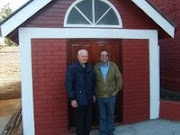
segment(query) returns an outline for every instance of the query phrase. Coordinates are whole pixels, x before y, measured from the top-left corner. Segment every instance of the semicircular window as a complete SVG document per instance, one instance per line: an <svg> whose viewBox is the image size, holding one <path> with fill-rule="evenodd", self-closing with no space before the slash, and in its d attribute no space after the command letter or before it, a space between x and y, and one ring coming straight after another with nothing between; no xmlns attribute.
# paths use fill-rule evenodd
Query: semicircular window
<svg viewBox="0 0 180 135"><path fill-rule="evenodd" d="M70 6L66 14L64 22L64 26L67 27L122 27L122 23L121 18L117 10L116 9L109 1L105 0L77 0Z"/></svg>

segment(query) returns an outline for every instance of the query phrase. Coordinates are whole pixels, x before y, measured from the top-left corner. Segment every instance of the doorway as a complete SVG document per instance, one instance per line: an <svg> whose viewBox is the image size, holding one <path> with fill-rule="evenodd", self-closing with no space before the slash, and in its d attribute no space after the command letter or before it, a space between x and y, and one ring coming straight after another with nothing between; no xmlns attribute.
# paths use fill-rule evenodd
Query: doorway
<svg viewBox="0 0 180 135"><path fill-rule="evenodd" d="M68 65L72 64L76 59L77 61L77 52L81 49L85 49L88 51L89 55L89 62L94 66L99 60L99 55L100 51L105 50L106 50L109 52L109 56L110 60L115 62L119 68L122 74L122 45L121 40L103 40L105 39L99 40L101 39L96 40L92 40L86 39L88 40L82 39L84 40L76 39L74 40L69 40L69 43L67 47L67 63ZM117 123L121 123L122 121L123 114L121 113L123 112L122 109L123 102L122 91L121 91L117 94L116 98L115 117L115 122ZM97 126L99 124L98 120L99 120L98 108L96 102L93 106L93 118L92 122L93 126ZM70 105L70 103L69 101L68 107L69 123L69 127L74 127L75 125L75 119L73 115L73 109Z"/></svg>

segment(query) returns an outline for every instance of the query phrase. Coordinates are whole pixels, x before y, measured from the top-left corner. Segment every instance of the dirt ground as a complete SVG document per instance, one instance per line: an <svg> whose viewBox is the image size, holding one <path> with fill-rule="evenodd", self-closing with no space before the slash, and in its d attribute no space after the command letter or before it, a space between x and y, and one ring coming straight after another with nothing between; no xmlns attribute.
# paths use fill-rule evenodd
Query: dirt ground
<svg viewBox="0 0 180 135"><path fill-rule="evenodd" d="M19 51L19 47L2 47L4 48L0 48L0 135L8 122L10 118L15 111L17 107L21 104L21 87L20 89L21 81L20 62Z"/></svg>
<svg viewBox="0 0 180 135"><path fill-rule="evenodd" d="M12 99L4 100L0 100L0 134L1 134L6 125L13 114L16 110L20 104L21 100L20 98L16 99Z"/></svg>

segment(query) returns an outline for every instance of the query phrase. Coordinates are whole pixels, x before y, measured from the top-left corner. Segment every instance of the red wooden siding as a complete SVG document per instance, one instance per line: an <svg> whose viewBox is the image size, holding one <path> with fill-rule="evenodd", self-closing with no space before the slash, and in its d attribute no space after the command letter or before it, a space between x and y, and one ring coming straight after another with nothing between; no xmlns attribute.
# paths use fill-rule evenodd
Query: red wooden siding
<svg viewBox="0 0 180 135"><path fill-rule="evenodd" d="M119 12L122 19L123 27L123 28L127 29L125 28L132 29L155 29L156 26L154 22L148 17L147 16L144 12L137 7L132 1L128 0L111 0L110 2L114 5Z"/></svg>
<svg viewBox="0 0 180 135"><path fill-rule="evenodd" d="M166 40L160 41L160 50L161 56L160 54L161 71L161 87L166 89L174 91L179 91L180 93L180 39L175 39L174 41L170 40Z"/></svg>
<svg viewBox="0 0 180 135"><path fill-rule="evenodd" d="M149 114L150 110L149 105L150 107L150 100L149 79L149 55L148 50L149 52L148 45L148 40L123 40L122 52L123 62L123 83L124 81L123 88L123 123L127 123L136 122L149 119Z"/></svg>
<svg viewBox="0 0 180 135"><path fill-rule="evenodd" d="M173 1L155 0L151 0L152 3L161 10L162 13L166 15L169 19L173 21L176 26L176 30L175 37L174 39L168 39L160 40L159 42L160 48L160 52L161 76L161 87L174 91L179 91L180 93L180 27L179 29L180 21L180 1Z"/></svg>
<svg viewBox="0 0 180 135"><path fill-rule="evenodd" d="M180 102L166 101L161 101L160 104L160 116L161 118L173 120L180 121Z"/></svg>
<svg viewBox="0 0 180 135"><path fill-rule="evenodd" d="M33 78L33 85L34 103L35 125L35 129L36 135L57 135L64 134L68 129L68 124L67 99L66 92L64 87L64 83L66 68L66 41L64 40L55 40L33 39L32 42L32 60L33 66L32 64Z"/></svg>
<svg viewBox="0 0 180 135"><path fill-rule="evenodd" d="M66 12L69 7L75 0L57 0L52 2L49 5L40 11L25 23L24 26L31 27L48 27L55 28L53 27L59 28L63 28L64 18ZM120 0L122 1L116 0L111 0L110 2L114 5L119 12L121 16L123 25L123 28L134 29L155 29L160 28L136 6L133 2L126 0Z"/></svg>
<svg viewBox="0 0 180 135"><path fill-rule="evenodd" d="M27 21L25 24L26 27L46 27L55 28L59 28L63 27L65 14L70 5L75 1L73 0L55 0L57 1L53 1L45 8L44 8L40 11L34 15L32 19Z"/></svg>

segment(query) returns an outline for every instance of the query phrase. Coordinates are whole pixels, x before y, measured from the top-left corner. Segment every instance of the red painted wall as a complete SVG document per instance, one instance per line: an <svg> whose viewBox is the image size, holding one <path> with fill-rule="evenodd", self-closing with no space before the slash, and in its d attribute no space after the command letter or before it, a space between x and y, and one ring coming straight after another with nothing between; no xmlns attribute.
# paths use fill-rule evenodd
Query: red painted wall
<svg viewBox="0 0 180 135"><path fill-rule="evenodd" d="M67 10L69 7L74 1L75 0L55 0L57 1L53 1L44 8L34 15L33 18L30 19L25 22L24 25L26 27L42 27L59 28L63 27L64 22L64 18Z"/></svg>
<svg viewBox="0 0 180 135"><path fill-rule="evenodd" d="M110 1L116 8L118 10L121 17L122 18L123 28L128 29L156 29L157 27L153 21L140 9L131 1L129 0L110 0Z"/></svg>
<svg viewBox="0 0 180 135"><path fill-rule="evenodd" d="M180 102L166 101L164 101L164 100L160 102L160 116L161 118L173 120L180 121Z"/></svg>
<svg viewBox="0 0 180 135"><path fill-rule="evenodd" d="M176 27L175 38L173 39L164 39L159 41L160 49L160 58L161 70L161 87L165 88L166 89L174 91L179 91L180 93L180 27L179 29L180 23L180 1L176 0L171 1L167 0L166 1L162 0L151 0L151 1L155 6L159 8L161 12L165 14L170 20L172 20Z"/></svg>
<svg viewBox="0 0 180 135"><path fill-rule="evenodd" d="M68 123L67 98L64 83L66 68L66 40L59 40L37 39L33 39L32 42L32 59L33 85L34 103L35 125L35 129L36 135L57 135L64 134L68 129Z"/></svg>
<svg viewBox="0 0 180 135"><path fill-rule="evenodd" d="M37 39L32 41L32 51L33 73L33 85L34 95L35 117L35 125L36 135L45 135L51 134L55 135L61 133L63 134L68 132L68 120L67 97L66 92L64 87L64 83L66 68L66 40L45 40ZM123 123L129 123L136 122L149 119L149 95L149 65L148 40L122 40L122 60L123 79L124 83L123 88Z"/></svg>
<svg viewBox="0 0 180 135"><path fill-rule="evenodd" d="M57 0L52 2L47 6L47 7L41 10L33 16L34 17L28 20L24 24L25 27L44 27L59 28L63 27L65 14L70 5L76 0ZM134 29L158 29L159 27L136 6L133 2L126 0L111 0L110 2L114 5L119 12L120 15L122 19L123 27L123 28Z"/></svg>
<svg viewBox="0 0 180 135"><path fill-rule="evenodd" d="M123 62L122 60L123 70L123 83L124 81L123 88L123 123L129 123L136 122L144 120L148 120L150 115L149 116L150 108L150 99L149 78L149 57L148 40L123 40L122 50L122 54Z"/></svg>

